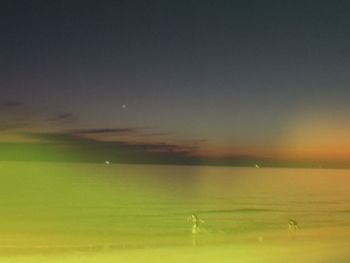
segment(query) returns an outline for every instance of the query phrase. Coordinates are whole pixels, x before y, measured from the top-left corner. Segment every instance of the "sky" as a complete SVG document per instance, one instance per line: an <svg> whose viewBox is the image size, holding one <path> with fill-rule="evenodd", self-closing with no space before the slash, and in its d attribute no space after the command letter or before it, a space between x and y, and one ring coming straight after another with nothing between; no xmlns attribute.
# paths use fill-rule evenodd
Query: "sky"
<svg viewBox="0 0 350 263"><path fill-rule="evenodd" d="M52 155L64 156L71 150L81 157L73 160L96 160L98 155L118 161L188 163L250 164L258 162L269 164L298 162L321 166L328 163L350 164L350 82L348 70L350 66L350 7L349 1L180 1L39 1L5 1L0 3L0 146L2 159L25 159L31 156L29 148L42 147ZM85 155L85 151L91 152L89 159Z"/></svg>

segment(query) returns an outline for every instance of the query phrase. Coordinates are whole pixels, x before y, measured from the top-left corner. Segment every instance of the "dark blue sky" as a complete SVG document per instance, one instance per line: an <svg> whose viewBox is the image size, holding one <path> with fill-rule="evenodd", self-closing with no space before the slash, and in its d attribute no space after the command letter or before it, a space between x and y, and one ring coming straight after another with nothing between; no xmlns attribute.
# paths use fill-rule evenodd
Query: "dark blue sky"
<svg viewBox="0 0 350 263"><path fill-rule="evenodd" d="M311 147L314 152L322 151L333 144L339 156L339 147L350 132L347 117L350 113L349 99L350 93L348 71L350 67L350 3L346 1L1 1L0 83L3 106L8 102L21 102L26 108L27 126L47 127L45 120L59 116L69 116L70 122L54 125L56 130L123 128L144 129L140 135L131 134L127 140L167 142L182 144L202 142L201 151L217 153L234 153L277 154L282 151L295 153ZM333 130L345 130L338 142L328 139ZM24 114L4 109L12 107L3 107L3 114L17 117ZM316 132L324 135L310 145L306 143ZM298 145L296 150L290 149L292 143ZM7 117L7 121L11 126L11 118ZM43 120L43 110L46 114Z"/></svg>

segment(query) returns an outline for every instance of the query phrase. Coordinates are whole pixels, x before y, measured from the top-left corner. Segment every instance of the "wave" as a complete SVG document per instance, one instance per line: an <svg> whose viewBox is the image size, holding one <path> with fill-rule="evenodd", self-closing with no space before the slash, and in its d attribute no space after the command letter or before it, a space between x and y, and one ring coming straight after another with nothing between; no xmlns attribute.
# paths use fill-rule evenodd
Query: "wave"
<svg viewBox="0 0 350 263"><path fill-rule="evenodd" d="M255 212L284 212L281 210L272 209L258 208L240 208L236 209L230 209L214 210L210 210L198 211L201 213L238 213Z"/></svg>

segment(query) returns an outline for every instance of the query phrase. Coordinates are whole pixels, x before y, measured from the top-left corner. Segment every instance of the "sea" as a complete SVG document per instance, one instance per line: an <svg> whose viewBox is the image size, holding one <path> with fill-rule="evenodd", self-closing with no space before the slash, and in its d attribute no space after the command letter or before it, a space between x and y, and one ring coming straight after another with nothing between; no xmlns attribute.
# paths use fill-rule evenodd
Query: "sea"
<svg viewBox="0 0 350 263"><path fill-rule="evenodd" d="M94 262L113 262L117 259L124 260L132 255L143 255L145 261L160 261L159 257L172 255L173 263L193 258L205 262L240 260L236 262L280 262L287 254L292 262L350 262L348 249L350 236L350 170L277 168L150 165L65 163L1 162L0 169L0 262L90 262L91 255L98 258ZM191 214L196 214L199 223L194 234ZM296 221L298 227L289 227L290 220ZM142 262L136 256L129 262ZM254 254L263 256L258 260ZM298 251L291 256L289 251Z"/></svg>

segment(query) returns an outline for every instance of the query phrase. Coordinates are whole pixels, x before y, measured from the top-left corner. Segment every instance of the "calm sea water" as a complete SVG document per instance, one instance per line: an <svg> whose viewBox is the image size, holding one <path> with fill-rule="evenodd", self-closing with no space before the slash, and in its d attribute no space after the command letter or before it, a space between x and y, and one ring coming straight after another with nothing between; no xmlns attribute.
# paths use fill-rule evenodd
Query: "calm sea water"
<svg viewBox="0 0 350 263"><path fill-rule="evenodd" d="M201 235L208 237L207 241L214 240L224 240L249 233L258 236L266 232L285 233L289 218L297 221L302 231L309 229L341 228L350 226L350 170L302 169L290 169L209 167L133 165L10 163L3 163L0 168L1 174L0 181L1 229L0 247L26 247L105 246L141 246L183 243L191 234L191 222L187 221L191 213L195 213L206 222L201 225Z"/></svg>
<svg viewBox="0 0 350 263"><path fill-rule="evenodd" d="M115 166L108 169L106 179L115 187L116 191L123 190L132 195L130 202L123 203L130 209L134 207L136 212L134 220L146 222L157 232L171 231L180 233L189 230L183 219L192 213L196 213L206 222L202 227L203 231L213 232L236 233L267 230L281 230L286 229L289 217L296 220L302 228L329 227L350 225L350 171L346 170L277 169L261 168L192 167L158 166Z"/></svg>

